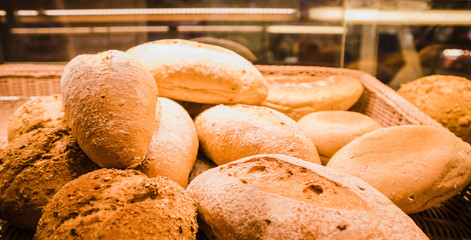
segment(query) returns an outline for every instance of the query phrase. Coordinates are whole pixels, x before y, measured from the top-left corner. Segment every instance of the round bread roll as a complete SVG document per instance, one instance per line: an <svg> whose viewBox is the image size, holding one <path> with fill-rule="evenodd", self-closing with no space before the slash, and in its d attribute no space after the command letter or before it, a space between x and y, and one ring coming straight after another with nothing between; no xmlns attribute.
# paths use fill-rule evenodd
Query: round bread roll
<svg viewBox="0 0 471 240"><path fill-rule="evenodd" d="M298 120L298 124L304 132L313 142L322 158L321 159L322 164L326 165L330 157L341 148L354 139L368 132L378 129L382 127L376 120L366 115L357 112L349 111L321 111L308 114Z"/></svg>
<svg viewBox="0 0 471 240"><path fill-rule="evenodd" d="M160 110L161 114L159 126L156 130L153 137L144 160L138 168L149 177L164 176L176 182L185 188L187 186L189 175L194 165L198 151L198 147L199 141L194 122L184 108L174 101L160 96L159 101Z"/></svg>
<svg viewBox="0 0 471 240"><path fill-rule="evenodd" d="M367 182L388 197L405 212L409 214L419 212L435 206L455 195L467 186L471 181L471 148L469 144L463 141L447 130L429 126L417 125L403 125L379 129L366 134L354 140L338 151L329 161L327 166L355 176Z"/></svg>
<svg viewBox="0 0 471 240"><path fill-rule="evenodd" d="M38 128L51 128L60 127L65 128L66 126L62 103L62 99L60 95L53 95L49 96L42 96L28 100L13 113L9 120L7 132L8 142L23 134Z"/></svg>
<svg viewBox="0 0 471 240"><path fill-rule="evenodd" d="M126 51L143 63L146 68L151 72L157 82L161 96L179 100L202 103L216 104L221 103L235 103L258 104L266 98L268 90L265 79L259 71L248 61L239 55L227 49L217 46L187 40L167 39L145 43L132 48Z"/></svg>
<svg viewBox="0 0 471 240"><path fill-rule="evenodd" d="M471 144L471 81L462 77L442 75L433 75L431 76L426 76L402 85L397 92L399 94L425 113L443 125L456 135Z"/></svg>
<svg viewBox="0 0 471 240"><path fill-rule="evenodd" d="M163 177L150 178L135 170L101 169L84 175L70 182L60 189L45 208L42 215L34 239L148 239L195 239L198 228L196 217L196 207L194 202L181 186Z"/></svg>
<svg viewBox="0 0 471 240"><path fill-rule="evenodd" d="M283 114L275 110L260 106L238 104L234 105L218 105L208 109L203 112L195 118L195 122L202 150L204 154L217 164L221 165L248 156L260 154L283 154L299 158L306 161L320 164L319 155L314 145L310 139L306 137L295 121Z"/></svg>
<svg viewBox="0 0 471 240"><path fill-rule="evenodd" d="M248 157L209 170L196 177L186 189L197 203L198 213L201 219L200 228L212 239L378 239L428 239L415 222L383 195L366 183L357 178L329 168L284 155L268 154Z"/></svg>
<svg viewBox="0 0 471 240"><path fill-rule="evenodd" d="M355 104L361 96L364 88L360 80L352 76L344 75L315 76L306 74L291 76L293 75L282 75L273 74L269 75L265 75L269 87L268 97L260 105L269 107L285 114L295 120L299 119L305 115L312 112L324 110L347 110Z"/></svg>
<svg viewBox="0 0 471 240"><path fill-rule="evenodd" d="M150 144L154 130L159 118L156 118L156 107L158 95L155 81L150 73L139 63L126 53L115 50L112 50L92 55L80 55L71 60L66 66L62 75L61 86L66 120L79 144L88 157L102 167L115 168L130 168L135 167L141 163Z"/></svg>
<svg viewBox="0 0 471 240"><path fill-rule="evenodd" d="M20 229L35 230L39 221L43 207L47 204L55 193L65 184L81 175L93 171L99 167L87 157L79 147L75 140L68 131L57 128L40 128L21 135L8 144L4 150L0 153L0 185L0 217Z"/></svg>

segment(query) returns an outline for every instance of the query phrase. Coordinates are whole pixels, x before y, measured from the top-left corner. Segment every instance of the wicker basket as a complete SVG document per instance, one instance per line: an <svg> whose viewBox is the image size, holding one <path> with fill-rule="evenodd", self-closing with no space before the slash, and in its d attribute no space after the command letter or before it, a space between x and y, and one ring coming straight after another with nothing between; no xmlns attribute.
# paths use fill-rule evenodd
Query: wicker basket
<svg viewBox="0 0 471 240"><path fill-rule="evenodd" d="M300 66L272 66L258 65L257 67L267 78L271 75L295 75L304 74L321 76L320 75L342 74L354 76L361 80L365 88L364 92L359 101L350 110L363 113L372 117L385 126L412 124L428 125L443 128L440 124L423 113L396 93L393 89L386 86L372 76L356 70L320 67ZM60 92L60 75L65 65L5 64L0 66L0 105L0 148L6 145L6 128L9 116L31 96L49 95ZM421 229L432 239L471 239L471 191L469 185L465 190L451 199L434 208L418 213L410 215ZM28 239L32 238L32 233L16 230L5 222L0 222L0 239Z"/></svg>

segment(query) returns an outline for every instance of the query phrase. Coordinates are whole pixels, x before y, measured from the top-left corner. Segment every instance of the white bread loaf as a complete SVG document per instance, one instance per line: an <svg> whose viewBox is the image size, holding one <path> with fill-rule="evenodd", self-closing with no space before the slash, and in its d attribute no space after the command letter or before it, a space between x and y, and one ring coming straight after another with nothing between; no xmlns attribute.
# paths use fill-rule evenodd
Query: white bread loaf
<svg viewBox="0 0 471 240"><path fill-rule="evenodd" d="M208 170L197 177L188 185L187 190L196 202L200 219L200 228L212 239L350 239L398 239L428 239L415 222L383 195L366 183L359 179L336 170L283 155L269 154L248 157Z"/></svg>
<svg viewBox="0 0 471 240"><path fill-rule="evenodd" d="M198 137L194 123L189 115L184 108L174 101L167 98L159 97L160 117L159 126L154 133L152 140L148 149L144 161L137 168L149 177L164 176L176 182L184 188L187 186L189 175L193 168L198 151Z"/></svg>
<svg viewBox="0 0 471 240"><path fill-rule="evenodd" d="M266 77L269 90L268 97L260 104L279 111L296 120L312 112L326 110L347 110L355 104L361 96L364 88L360 80L354 76L344 75L336 75L332 74L327 76L319 76L304 74L294 75L287 75L267 74Z"/></svg>
<svg viewBox="0 0 471 240"><path fill-rule="evenodd" d="M471 146L444 128L419 125L403 125L379 129L366 134L352 141L337 152L329 161L327 166L355 176L367 182L388 197L407 214L419 212L435 206L457 194L471 182Z"/></svg>
<svg viewBox="0 0 471 240"><path fill-rule="evenodd" d="M143 63L146 68L151 72L157 82L161 96L177 100L214 104L223 103L236 103L257 104L264 100L268 93L266 82L261 73L248 61L239 55L227 49L213 45L200 43L188 40L172 39L168 39L144 43L126 51Z"/></svg>
<svg viewBox="0 0 471 240"><path fill-rule="evenodd" d="M71 60L66 66L62 75L61 86L65 116L72 133L77 139L79 145L89 158L102 167L126 168L135 167L141 163L150 144L155 127L156 106L158 95L156 83L151 74L138 62L126 53L114 50L90 55L80 55Z"/></svg>
<svg viewBox="0 0 471 240"><path fill-rule="evenodd" d="M224 164L245 157L258 154L283 154L299 158L308 161L320 164L320 160L315 146L310 139L306 137L295 121L283 114L275 110L260 106L238 104L234 105L218 105L210 108L204 111L195 118L195 123L203 153L214 162L219 165Z"/></svg>
<svg viewBox="0 0 471 240"><path fill-rule="evenodd" d="M366 115L357 112L349 111L334 110L332 111L320 111L311 113L304 116L296 122L304 132L313 142L322 158L321 159L323 165L327 164L329 158L333 156L338 150L356 138L368 132L378 129L382 127L376 120Z"/></svg>

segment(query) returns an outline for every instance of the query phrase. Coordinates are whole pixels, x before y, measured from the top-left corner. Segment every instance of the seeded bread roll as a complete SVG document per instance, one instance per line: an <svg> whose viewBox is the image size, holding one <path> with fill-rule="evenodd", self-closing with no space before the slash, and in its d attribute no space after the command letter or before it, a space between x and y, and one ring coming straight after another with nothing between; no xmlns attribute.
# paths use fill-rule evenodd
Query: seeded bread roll
<svg viewBox="0 0 471 240"><path fill-rule="evenodd" d="M183 188L174 182L162 177L149 178L145 175L135 170L101 169L81 176L75 180L70 182L60 189L45 208L42 215L34 239L143 239L195 239L198 228L196 217L196 207L194 202Z"/></svg>
<svg viewBox="0 0 471 240"><path fill-rule="evenodd" d="M23 134L38 128L51 128L60 127L65 128L66 126L63 109L62 98L60 95L53 95L49 96L42 96L26 101L21 107L16 110L9 120L7 133L8 141L10 141Z"/></svg>
<svg viewBox="0 0 471 240"><path fill-rule="evenodd" d="M159 97L159 104L161 114L159 126L155 132L143 163L137 167L149 177L164 176L176 182L185 188L187 186L189 175L195 162L198 151L198 137L194 123L189 115L184 108L174 101L167 98Z"/></svg>
<svg viewBox="0 0 471 240"><path fill-rule="evenodd" d="M409 214L419 212L435 206L457 194L471 182L471 146L444 128L419 125L403 125L379 129L366 134L354 140L342 148L329 160L327 167L334 168L357 177L367 182L384 194L405 212Z"/></svg>
<svg viewBox="0 0 471 240"><path fill-rule="evenodd" d="M347 110L355 104L361 96L364 88L360 80L352 76L344 75L316 76L305 74L300 74L295 76L291 75L287 75L267 74L266 77L269 90L268 97L260 104L279 111L296 120L312 112L326 110Z"/></svg>
<svg viewBox="0 0 471 240"><path fill-rule="evenodd" d="M218 105L208 109L203 112L195 118L195 122L202 150L204 154L217 164L220 165L245 157L258 154L283 154L299 158L303 160L315 163L320 164L319 154L311 140L304 134L295 121L283 114L275 110L260 106L238 104L234 105Z"/></svg>
<svg viewBox="0 0 471 240"><path fill-rule="evenodd" d="M313 142L322 158L321 159L323 165L327 164L329 158L333 156L338 150L356 138L368 132L378 129L382 127L376 120L366 115L357 112L349 111L339 111L319 111L308 114L298 120L298 124L304 132Z"/></svg>
<svg viewBox="0 0 471 240"><path fill-rule="evenodd" d="M409 101L414 105L447 128L456 135L471 144L471 81L463 77L443 75L432 75L426 76L402 85L397 93Z"/></svg>
<svg viewBox="0 0 471 240"><path fill-rule="evenodd" d="M68 131L58 128L40 128L21 135L8 144L4 150L0 152L0 193L0 217L20 229L35 230L37 226L43 208L50 200L57 191L66 183L75 179L81 175L100 168L87 157L79 147L76 141Z"/></svg>
<svg viewBox="0 0 471 240"><path fill-rule="evenodd" d="M223 103L234 103L257 104L265 99L268 91L265 79L259 71L247 60L232 51L218 46L186 40L172 39L166 39L145 43L132 48L126 51L143 63L146 68L151 72L157 82L161 96L173 99L193 102L214 104Z"/></svg>
<svg viewBox="0 0 471 240"><path fill-rule="evenodd" d="M150 73L139 63L126 53L115 50L112 50L91 55L80 55L71 60L66 66L62 75L61 86L66 120L79 144L88 157L102 167L117 168L130 168L135 167L141 163L150 144L156 123L156 107L158 95L155 81Z"/></svg>
<svg viewBox="0 0 471 240"><path fill-rule="evenodd" d="M362 239L428 239L412 219L403 212L388 199L368 184L354 177L329 168L284 155L268 154L248 157L209 170L196 177L186 189L197 203L198 214L201 219L200 228L212 239Z"/></svg>

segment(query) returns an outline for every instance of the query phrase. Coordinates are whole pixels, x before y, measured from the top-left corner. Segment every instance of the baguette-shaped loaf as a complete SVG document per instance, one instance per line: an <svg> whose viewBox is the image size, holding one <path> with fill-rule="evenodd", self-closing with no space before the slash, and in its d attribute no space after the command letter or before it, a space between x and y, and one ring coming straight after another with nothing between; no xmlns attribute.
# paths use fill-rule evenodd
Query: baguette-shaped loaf
<svg viewBox="0 0 471 240"><path fill-rule="evenodd" d="M279 112L265 107L241 104L231 105L223 105L221 104L208 109L198 115L195 119L195 123L200 141L201 147L205 155L218 165L224 164L241 158L259 154L283 154L299 158L303 160L321 164L319 155L314 144L303 132L294 120Z"/></svg>
<svg viewBox="0 0 471 240"><path fill-rule="evenodd" d="M187 185L189 176L194 166L198 150L198 137L194 123L186 110L173 100L159 96L159 105L161 114L159 128L155 132L145 158L141 165L137 167L149 177L164 176L176 182L185 188Z"/></svg>
<svg viewBox="0 0 471 240"><path fill-rule="evenodd" d="M143 63L146 68L152 73L159 87L160 96L179 100L202 103L216 104L221 103L235 103L258 104L268 96L268 88L264 77L251 63L239 55L227 49L213 45L186 40L172 39L166 39L145 43L132 48L126 51Z"/></svg>
<svg viewBox="0 0 471 240"><path fill-rule="evenodd" d="M198 214L201 219L200 228L212 239L352 239L399 239L428 239L414 221L383 195L362 180L333 169L284 155L268 154L248 157L209 170L196 177L186 189L197 203Z"/></svg>
<svg viewBox="0 0 471 240"><path fill-rule="evenodd" d="M89 55L80 55L71 60L66 66L62 75L61 84L65 116L72 133L77 139L79 145L90 159L102 167L128 168L137 166L141 163L150 144L155 127L156 106L158 95L156 83L151 74L138 62L126 53L115 50L111 50L102 53Z"/></svg>

